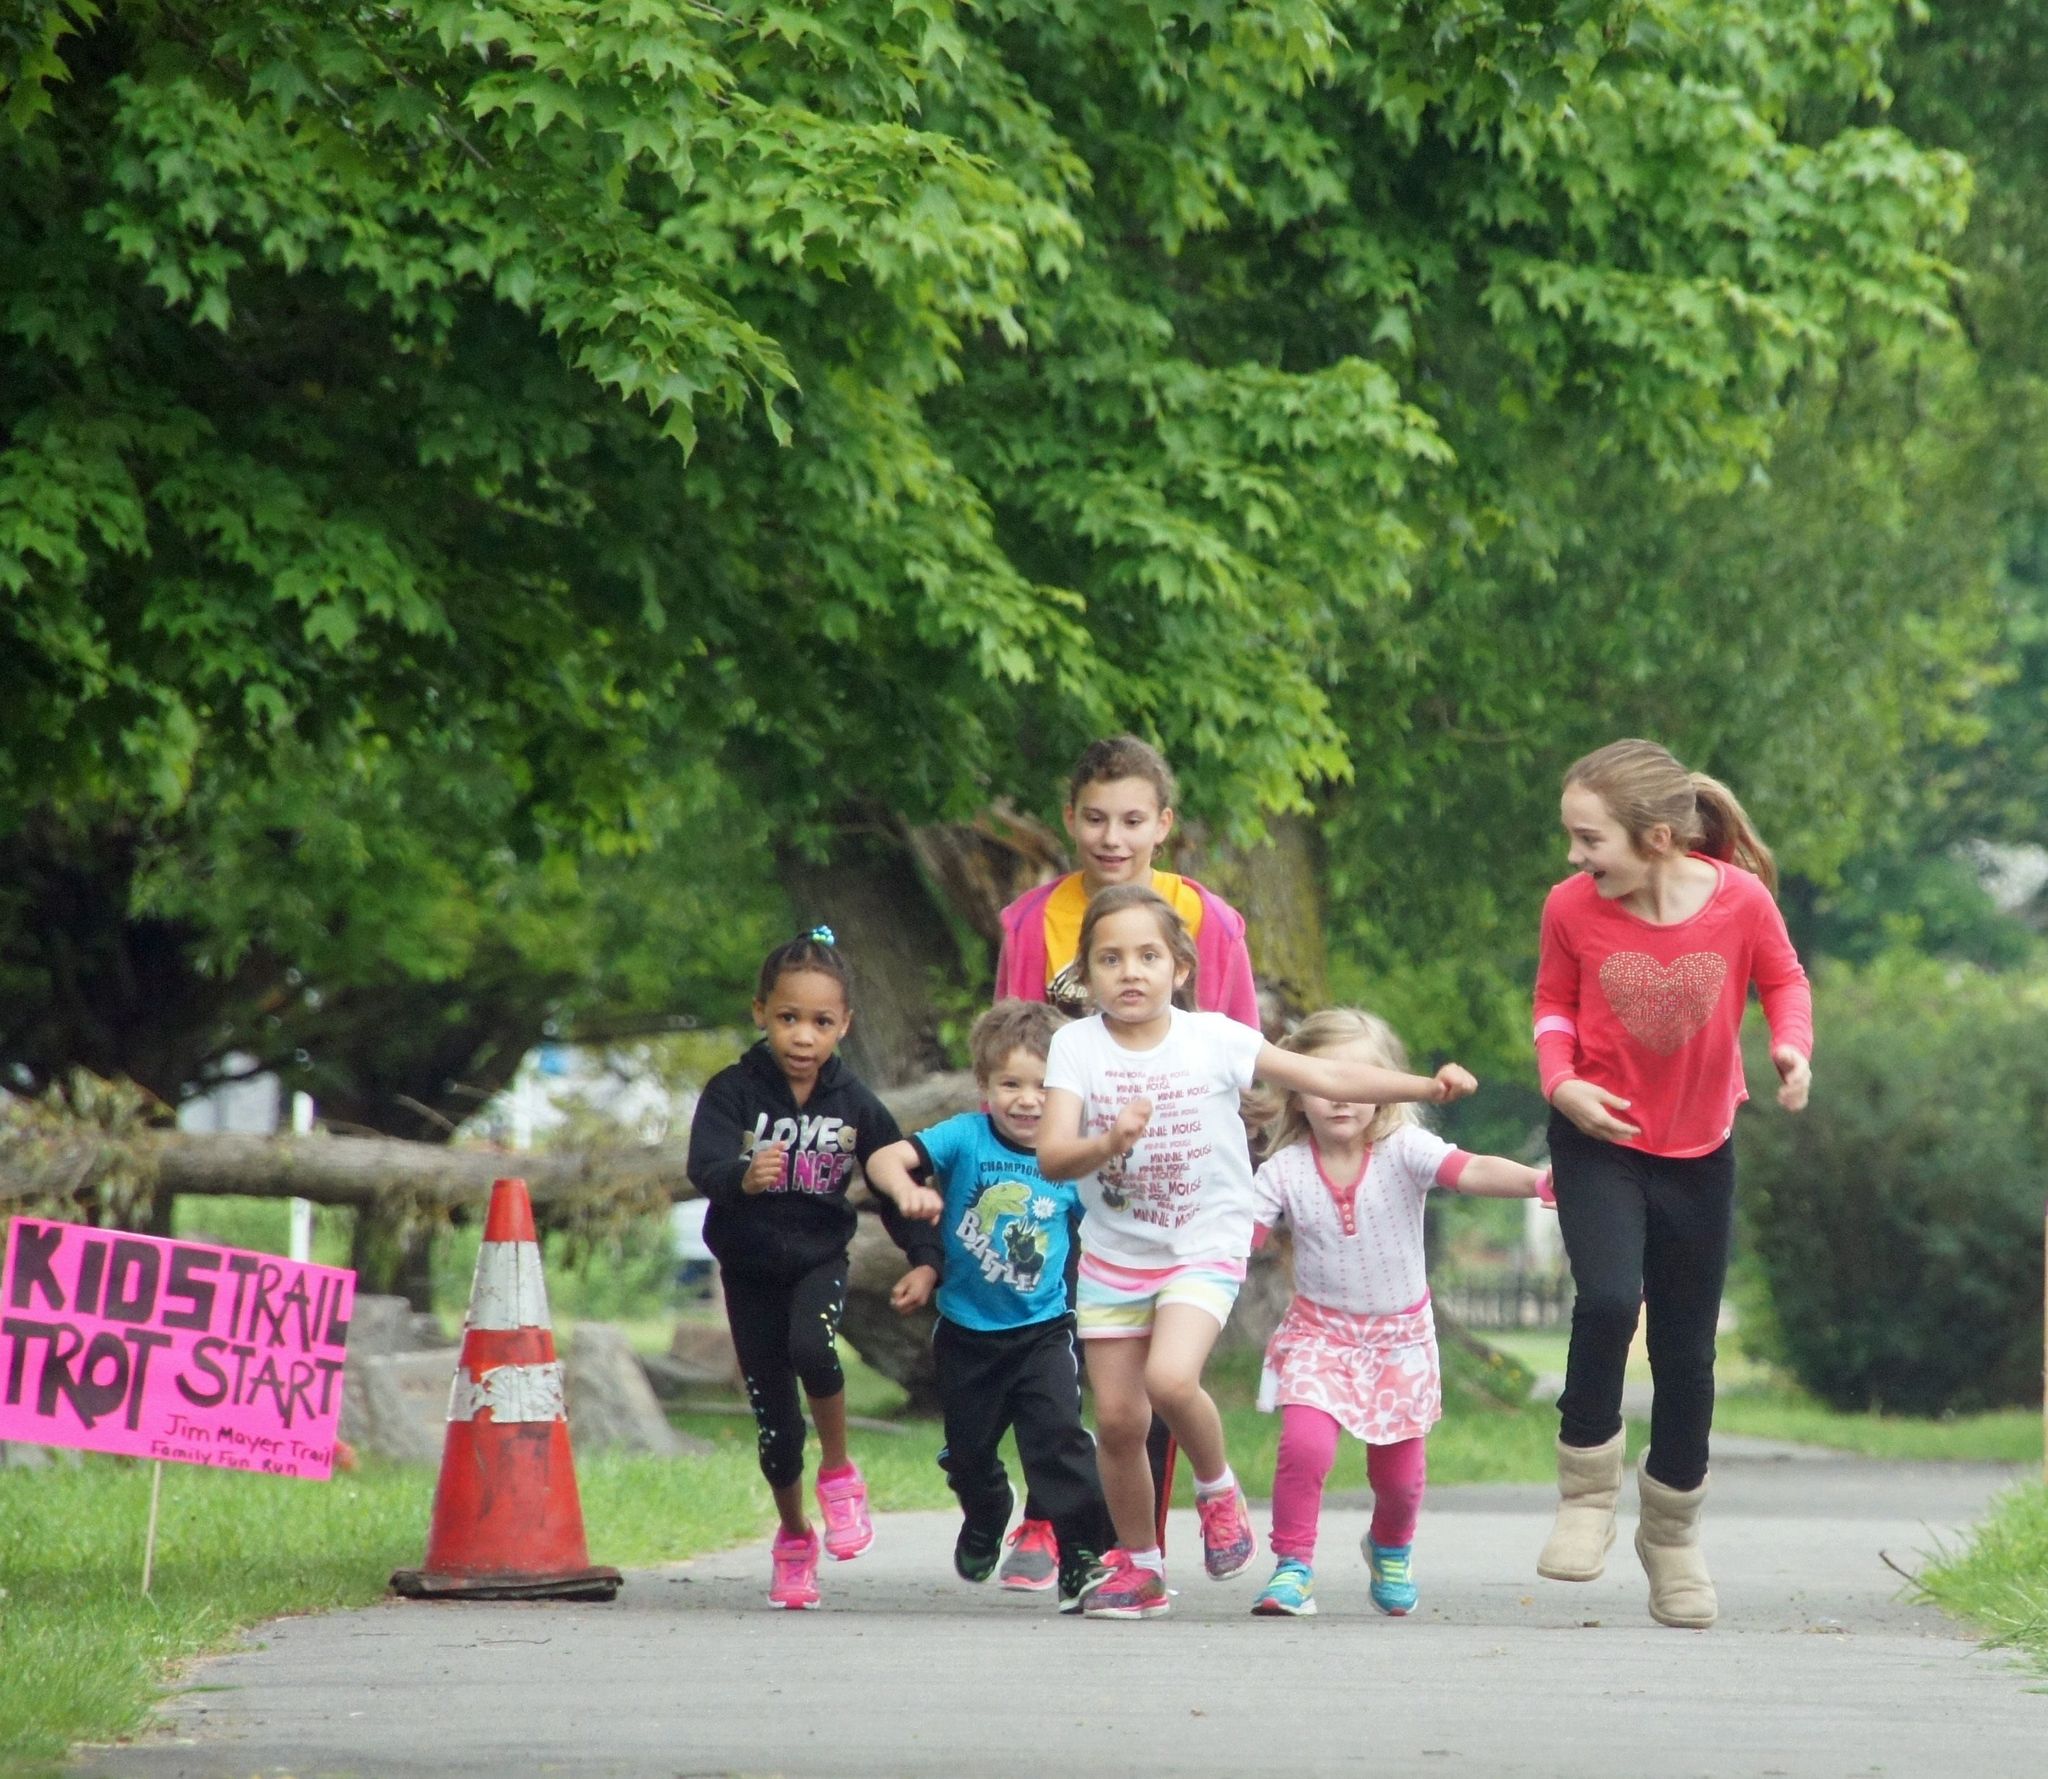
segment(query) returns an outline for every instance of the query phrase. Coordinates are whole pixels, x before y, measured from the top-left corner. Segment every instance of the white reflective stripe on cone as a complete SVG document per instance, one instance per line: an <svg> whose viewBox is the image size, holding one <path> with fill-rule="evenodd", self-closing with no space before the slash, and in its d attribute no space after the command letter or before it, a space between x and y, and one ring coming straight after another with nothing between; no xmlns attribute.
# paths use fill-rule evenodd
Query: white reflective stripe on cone
<svg viewBox="0 0 2048 1779"><path fill-rule="evenodd" d="M509 1331L527 1328L551 1328L539 1247L533 1242L485 1242L479 1251L466 1327L487 1331Z"/></svg>
<svg viewBox="0 0 2048 1779"><path fill-rule="evenodd" d="M447 1419L452 1422L473 1420L480 1410L490 1409L494 1425L565 1420L563 1369L559 1361L539 1364L495 1366L478 1376L459 1366L452 1387Z"/></svg>

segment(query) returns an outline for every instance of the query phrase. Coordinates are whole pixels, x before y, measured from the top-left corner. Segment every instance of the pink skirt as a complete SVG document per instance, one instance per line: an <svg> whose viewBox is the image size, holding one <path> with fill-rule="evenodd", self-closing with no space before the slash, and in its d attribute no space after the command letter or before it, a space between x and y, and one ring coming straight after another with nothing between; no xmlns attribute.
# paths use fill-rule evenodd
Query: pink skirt
<svg viewBox="0 0 2048 1779"><path fill-rule="evenodd" d="M1361 1314L1329 1308L1297 1295L1267 1347L1257 1406L1268 1411L1291 1402L1325 1411L1355 1437L1370 1444L1389 1444L1424 1435L1442 1416L1440 1363L1431 1307L1426 1301L1414 1310L1391 1314Z"/></svg>

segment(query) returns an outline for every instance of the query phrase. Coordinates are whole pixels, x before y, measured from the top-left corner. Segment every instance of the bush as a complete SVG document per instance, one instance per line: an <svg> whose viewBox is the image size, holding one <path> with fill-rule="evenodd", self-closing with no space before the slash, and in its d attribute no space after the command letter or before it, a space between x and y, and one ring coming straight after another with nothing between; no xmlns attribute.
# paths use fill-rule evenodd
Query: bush
<svg viewBox="0 0 2048 1779"><path fill-rule="evenodd" d="M1768 1101L1774 1076L1759 1032L1747 1062L1757 1102L1739 1121L1741 1215L1753 1267L1769 1294L1768 1312L1745 1329L1745 1344L1788 1368L1805 1387L1834 1407L1934 1414L2040 1402L2043 1192L2048 1180L2048 983L1909 959L1826 973L1817 993L1818 1049L1812 1105L1789 1118Z"/></svg>

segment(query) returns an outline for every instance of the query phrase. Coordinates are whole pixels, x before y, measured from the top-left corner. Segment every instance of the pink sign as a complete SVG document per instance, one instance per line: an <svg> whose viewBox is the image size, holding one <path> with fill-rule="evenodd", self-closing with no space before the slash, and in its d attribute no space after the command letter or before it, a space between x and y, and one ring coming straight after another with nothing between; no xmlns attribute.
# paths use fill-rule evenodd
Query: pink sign
<svg viewBox="0 0 2048 1779"><path fill-rule="evenodd" d="M331 1471L342 1396L344 1352L354 1292L354 1273L258 1253L17 1217L11 1225L4 1273L0 1273L0 1440L72 1447L290 1476L325 1478Z"/></svg>

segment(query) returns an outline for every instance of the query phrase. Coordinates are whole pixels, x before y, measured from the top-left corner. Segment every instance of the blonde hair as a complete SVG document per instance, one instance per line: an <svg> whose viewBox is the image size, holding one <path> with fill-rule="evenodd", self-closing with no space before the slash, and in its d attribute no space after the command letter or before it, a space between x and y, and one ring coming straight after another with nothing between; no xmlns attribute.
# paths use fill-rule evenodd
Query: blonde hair
<svg viewBox="0 0 2048 1779"><path fill-rule="evenodd" d="M1681 847L1752 871L1775 894L1779 883L1776 861L1733 792L1723 783L1703 773L1687 771L1663 746L1643 739L1624 739L1609 744L1577 760L1564 774L1563 787L1581 786L1597 795L1640 855L1650 829L1666 824Z"/></svg>
<svg viewBox="0 0 2048 1779"><path fill-rule="evenodd" d="M1302 1055L1320 1055L1348 1045L1363 1045L1372 1065L1403 1072L1409 1064L1403 1043L1388 1023L1377 1015L1350 1007L1323 1010L1307 1016L1279 1040L1278 1047ZM1312 1133L1299 1093L1289 1092L1266 1108L1260 1120L1268 1156L1308 1139ZM1379 1143L1403 1125L1420 1122L1415 1107L1406 1102L1380 1104L1364 1132L1366 1143Z"/></svg>
<svg viewBox="0 0 2048 1779"><path fill-rule="evenodd" d="M1132 909L1143 909L1153 915L1177 967L1185 967L1186 977L1177 987L1172 998L1175 1005L1191 1011L1196 1005L1195 991L1198 956L1194 940L1176 909L1148 885L1120 884L1103 888L1089 899L1080 931L1077 952L1084 982L1090 974L1093 938L1102 919Z"/></svg>

